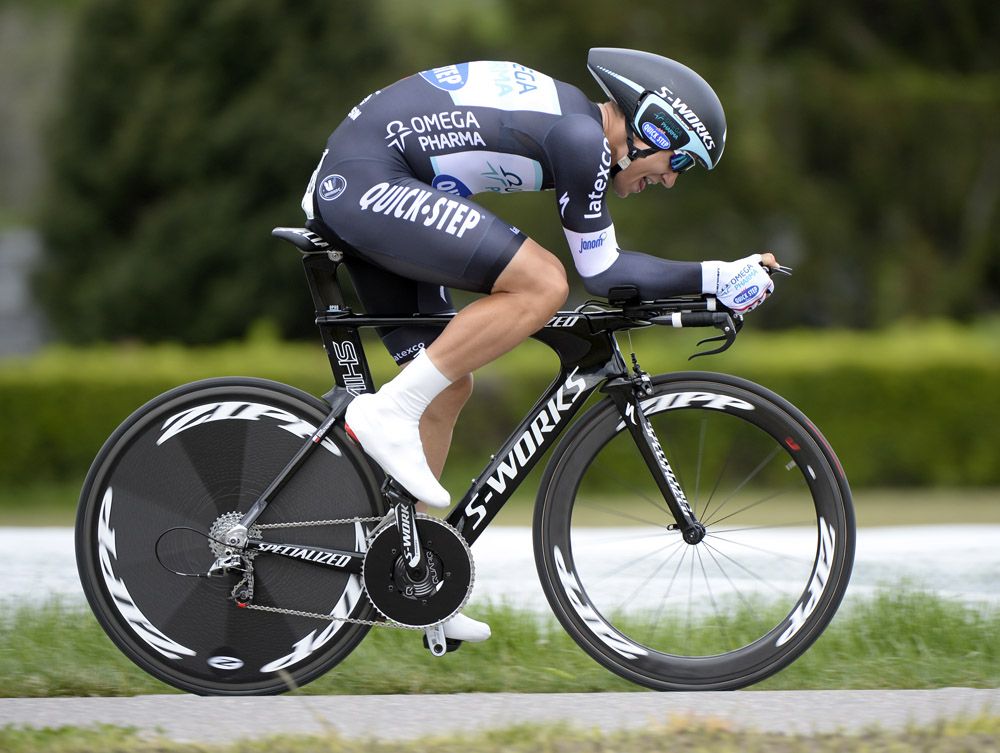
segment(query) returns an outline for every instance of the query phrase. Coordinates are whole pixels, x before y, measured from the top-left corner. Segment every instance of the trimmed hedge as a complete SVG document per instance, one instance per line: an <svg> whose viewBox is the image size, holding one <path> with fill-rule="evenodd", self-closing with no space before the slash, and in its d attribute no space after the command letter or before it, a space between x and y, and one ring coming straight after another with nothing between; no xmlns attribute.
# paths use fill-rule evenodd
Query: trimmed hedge
<svg viewBox="0 0 1000 753"><path fill-rule="evenodd" d="M685 356L693 351L696 338L692 333L642 332L633 337L642 366L651 372L694 368L728 372L756 381L792 401L818 425L836 450L854 486L893 485L1000 486L1000 335L998 322L966 330L943 324L875 334L805 332L774 334L747 331L730 353L686 365ZM113 429L142 403L177 384L205 377L239 373L276 379L320 395L332 385L325 356L317 345L281 344L260 333L249 342L208 348L154 347L107 347L81 350L54 348L31 359L0 361L0 423L3 439L0 454L0 484L11 486L39 481L82 481L90 462ZM543 346L532 342L477 373L476 392L459 422L445 481L456 490L462 489L531 405L555 372L556 360ZM377 345L369 350L378 379L389 377L394 367Z"/></svg>

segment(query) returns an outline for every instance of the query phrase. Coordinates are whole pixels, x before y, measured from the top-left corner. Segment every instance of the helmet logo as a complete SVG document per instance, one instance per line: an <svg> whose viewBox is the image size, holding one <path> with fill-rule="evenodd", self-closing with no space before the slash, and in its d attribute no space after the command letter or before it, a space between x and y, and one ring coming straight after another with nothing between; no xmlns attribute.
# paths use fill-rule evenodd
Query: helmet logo
<svg viewBox="0 0 1000 753"><path fill-rule="evenodd" d="M715 142L712 135L696 113L685 104L680 98L675 96L669 103L676 114L687 123L689 127L700 139L706 148L710 150L715 148ZM666 99L669 91L666 87L661 87L659 94Z"/></svg>
<svg viewBox="0 0 1000 753"><path fill-rule="evenodd" d="M641 130L643 135L648 142L659 149L666 150L671 149L671 142L663 131L652 123L647 121L642 124Z"/></svg>

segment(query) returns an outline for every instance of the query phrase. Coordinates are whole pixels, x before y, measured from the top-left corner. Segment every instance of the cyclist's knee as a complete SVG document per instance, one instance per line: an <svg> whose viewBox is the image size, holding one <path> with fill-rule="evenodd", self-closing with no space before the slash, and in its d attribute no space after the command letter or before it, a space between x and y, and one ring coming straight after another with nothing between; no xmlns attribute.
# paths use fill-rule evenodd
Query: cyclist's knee
<svg viewBox="0 0 1000 753"><path fill-rule="evenodd" d="M530 239L526 239L518 251L496 281L492 292L505 292L529 295L529 305L538 310L539 315L550 315L565 303L569 292L569 286L565 270L558 258Z"/></svg>
<svg viewBox="0 0 1000 753"><path fill-rule="evenodd" d="M548 296L549 301L552 307L552 313L560 309L567 301L569 294L569 285L565 269L557 260L557 266L553 272L547 286Z"/></svg>

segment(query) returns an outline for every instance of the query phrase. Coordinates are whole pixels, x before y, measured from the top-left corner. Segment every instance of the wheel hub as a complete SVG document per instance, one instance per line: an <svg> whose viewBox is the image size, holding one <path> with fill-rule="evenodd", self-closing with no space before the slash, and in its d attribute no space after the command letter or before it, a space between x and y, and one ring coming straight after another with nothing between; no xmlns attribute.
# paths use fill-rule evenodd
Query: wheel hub
<svg viewBox="0 0 1000 753"><path fill-rule="evenodd" d="M243 516L242 512L234 511L219 516L213 523L208 532L210 549L216 558L225 556L234 553L233 548L225 544L227 532L239 523ZM250 536L258 539L261 535L261 529L256 526L251 526L248 532ZM251 559L257 553L253 551L243 551L243 555Z"/></svg>

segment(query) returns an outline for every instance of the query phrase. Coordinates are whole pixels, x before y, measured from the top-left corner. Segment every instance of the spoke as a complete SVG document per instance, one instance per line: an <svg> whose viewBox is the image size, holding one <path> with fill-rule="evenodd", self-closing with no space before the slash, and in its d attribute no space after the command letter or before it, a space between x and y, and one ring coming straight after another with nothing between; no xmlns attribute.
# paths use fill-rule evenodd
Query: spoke
<svg viewBox="0 0 1000 753"><path fill-rule="evenodd" d="M747 573L748 575L779 594L784 595L784 593L780 588L765 580L738 561L734 559L722 551L703 540L704 545L715 552L722 557L731 562L737 567Z"/></svg>
<svg viewBox="0 0 1000 753"><path fill-rule="evenodd" d="M634 540L645 539L664 536L665 532L661 527L654 532L639 534L631 533L627 531L642 530L637 528L627 529L627 530L621 534L599 538L587 538L583 543L588 546L598 544L603 544L628 540ZM665 534L679 538L680 534L679 530L669 530ZM599 528L588 529L592 531L597 531L602 530Z"/></svg>
<svg viewBox="0 0 1000 753"><path fill-rule="evenodd" d="M736 486L725 500L720 504L715 512L718 514L734 497L744 486L755 478L774 458L781 450L781 445L775 445L771 452Z"/></svg>
<svg viewBox="0 0 1000 753"><path fill-rule="evenodd" d="M707 546L706 551L716 564L716 566L729 583L734 592L743 603L750 613L755 611L754 605L750 603L729 576L728 573L722 566L715 554L712 546Z"/></svg>
<svg viewBox="0 0 1000 753"><path fill-rule="evenodd" d="M691 633L692 611L693 594L694 574L695 557L694 554L691 558L691 564L689 578L688 598L687 619L687 633L689 637Z"/></svg>
<svg viewBox="0 0 1000 753"><path fill-rule="evenodd" d="M714 484L706 502L701 518L702 520L707 519L709 509L717 491L728 468L730 460L732 456L732 446L730 443L730 448L725 457L725 459L717 476Z"/></svg>
<svg viewBox="0 0 1000 753"><path fill-rule="evenodd" d="M703 523L707 526L717 524L732 517L778 497L791 493L791 489L784 489L773 493L743 507L720 518L717 518ZM716 510L716 514L720 512L725 503Z"/></svg>
<svg viewBox="0 0 1000 753"><path fill-rule="evenodd" d="M609 578L622 572L651 556L661 553L684 542L681 539L667 544L659 548L646 553L620 566L616 566L604 575L599 577L593 584L597 585L604 582Z"/></svg>
<svg viewBox="0 0 1000 753"><path fill-rule="evenodd" d="M706 587L706 591L719 627L722 631L726 645L731 644L727 633L726 626L723 621L721 612L716 601L701 553L700 548L695 547L696 553L702 572Z"/></svg>
<svg viewBox="0 0 1000 753"><path fill-rule="evenodd" d="M802 558L797 558L760 547L745 543L737 540L724 537L713 534L707 534L704 540L710 538L729 543L767 554L775 558L782 559L794 562L803 562Z"/></svg>
<svg viewBox="0 0 1000 753"><path fill-rule="evenodd" d="M645 491L634 485L634 479L630 479L621 474L618 470L610 466L608 462L602 461L600 464L600 472L619 482L622 487L631 492L637 497L648 503L661 512L671 515L670 511L662 497L656 498L652 497ZM594 470L594 465L592 464L590 470Z"/></svg>
<svg viewBox="0 0 1000 753"><path fill-rule="evenodd" d="M677 549L669 555L616 607L616 611L621 609L635 598L636 595L646 587L653 578L657 576L662 569L676 556L680 549ZM649 554L657 554L670 547L664 547ZM629 564L633 564L647 557L643 556ZM683 542L674 542L674 546L678 543L685 543ZM620 572L626 568L622 567L618 572Z"/></svg>
<svg viewBox="0 0 1000 753"><path fill-rule="evenodd" d="M712 529L709 535L717 535L723 533L741 532L745 531L774 529L799 527L800 528L813 528L816 524L815 518L806 520L776 524L763 524L755 526L748 526L736 528L722 529Z"/></svg>
<svg viewBox="0 0 1000 753"><path fill-rule="evenodd" d="M651 627L651 636L655 636L656 628L658 627L660 619L665 608L667 600L686 557L691 546L686 546L680 550L682 553L674 572L661 599L660 604Z"/></svg>
<svg viewBox="0 0 1000 753"><path fill-rule="evenodd" d="M598 503L585 502L581 502L579 506L606 512L615 516L632 520L660 528L665 530L669 524L650 520ZM663 508L663 511L669 514L669 511ZM674 522L671 516L670 523Z"/></svg>

